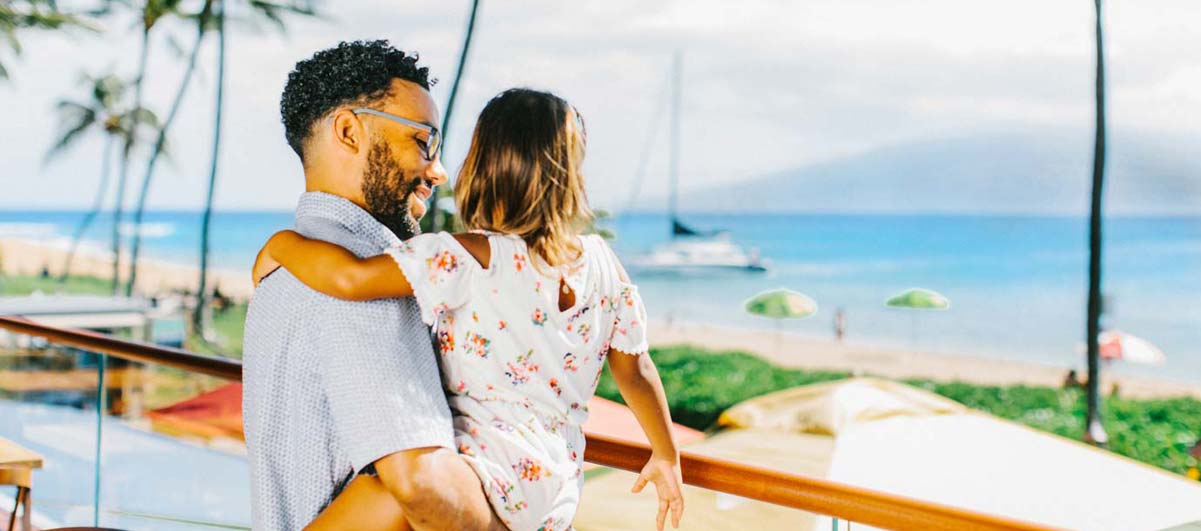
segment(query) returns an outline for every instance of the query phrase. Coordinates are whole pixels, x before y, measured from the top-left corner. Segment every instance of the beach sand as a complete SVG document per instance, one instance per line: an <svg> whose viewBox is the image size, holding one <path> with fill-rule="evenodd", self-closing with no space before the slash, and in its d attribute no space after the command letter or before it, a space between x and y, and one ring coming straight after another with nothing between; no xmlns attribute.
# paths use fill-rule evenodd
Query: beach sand
<svg viewBox="0 0 1201 531"><path fill-rule="evenodd" d="M11 275L38 275L47 267L51 275L58 275L62 270L67 253L66 249L43 243L10 238L0 240L0 272ZM199 278L197 267L147 259L140 259L136 289L139 294L153 296L177 290L196 291ZM253 285L248 272L209 269L208 286L217 286L223 294L238 300L248 300L253 291ZM81 248L74 257L71 269L73 275L91 276L111 279L112 263L111 253L103 253ZM123 283L127 276L128 256L122 255L121 279Z"/></svg>
<svg viewBox="0 0 1201 531"><path fill-rule="evenodd" d="M955 355L875 347L810 338L786 333L776 334L770 331L750 330L708 324L651 322L647 328L653 346L686 344L717 350L738 350L757 355L779 366L802 369L828 369L897 379L918 378L947 382L960 381L986 385L1006 385L1061 386L1069 367L984 358L968 355ZM1201 399L1201 385L1150 378L1102 374L1101 392L1108 393L1116 381L1122 396L1145 398L1190 396Z"/></svg>
<svg viewBox="0 0 1201 531"><path fill-rule="evenodd" d="M651 343L658 346L686 344L717 350L739 350L754 354L783 367L838 370L892 378L922 378L940 381L961 381L979 384L1059 386L1063 381L1068 367L985 358L969 355L951 355L904 349L891 349L817 339L785 333L735 328L709 324L652 322L649 326ZM13 239L0 239L0 271L6 274L36 275L46 266L52 275L59 273L66 255L64 249L42 243ZM177 290L195 291L199 274L194 266L145 259L139 270L137 291L147 296ZM1201 385L1149 378L1104 375L1101 388L1107 393L1116 380L1123 396L1140 397L1201 396ZM215 270L209 273L209 282L234 299L248 300L253 291L250 275L243 271ZM107 278L111 272L111 257L101 253L87 253L78 252L72 267L72 273Z"/></svg>

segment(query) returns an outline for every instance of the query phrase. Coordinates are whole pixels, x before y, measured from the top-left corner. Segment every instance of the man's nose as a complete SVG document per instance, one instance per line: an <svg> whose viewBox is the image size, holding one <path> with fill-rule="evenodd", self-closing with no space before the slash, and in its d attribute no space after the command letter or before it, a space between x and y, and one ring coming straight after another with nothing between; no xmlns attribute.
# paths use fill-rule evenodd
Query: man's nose
<svg viewBox="0 0 1201 531"><path fill-rule="evenodd" d="M447 182L448 180L447 172L441 162L440 156L426 167L425 176L434 186L438 186Z"/></svg>

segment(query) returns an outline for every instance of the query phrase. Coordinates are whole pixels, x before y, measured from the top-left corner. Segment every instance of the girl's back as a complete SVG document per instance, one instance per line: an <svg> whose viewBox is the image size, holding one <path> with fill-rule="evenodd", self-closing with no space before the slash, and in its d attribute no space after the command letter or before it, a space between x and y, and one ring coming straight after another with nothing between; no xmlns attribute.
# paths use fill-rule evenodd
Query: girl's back
<svg viewBox="0 0 1201 531"><path fill-rule="evenodd" d="M644 353L647 349L644 330L645 312L634 285L630 284L609 246L598 235L581 236L581 256L573 263L555 268L535 263L523 239L510 235L487 233L488 265L481 265L454 235L441 233L417 236L390 253L411 282L425 322L434 328L448 394L452 397L481 402L499 401L522 405L540 415L580 424L587 418L586 401L593 395L610 346L627 353Z"/></svg>

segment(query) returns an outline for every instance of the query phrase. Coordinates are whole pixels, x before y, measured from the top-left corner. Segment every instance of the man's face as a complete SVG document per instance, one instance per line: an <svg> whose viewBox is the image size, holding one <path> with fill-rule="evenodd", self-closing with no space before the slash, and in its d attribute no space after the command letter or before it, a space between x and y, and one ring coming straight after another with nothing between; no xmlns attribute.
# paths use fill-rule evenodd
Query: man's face
<svg viewBox="0 0 1201 531"><path fill-rule="evenodd" d="M362 194L368 211L379 221L403 239L419 233L419 221L427 210L426 202L431 198L435 187L447 182L446 172L437 156L432 160L426 158L426 146L430 140L428 130L395 122L386 118L370 115L359 115L366 125L371 140L362 180ZM436 126L439 122L436 106L427 91L412 82L396 80L390 93L382 102L370 107L411 120Z"/></svg>

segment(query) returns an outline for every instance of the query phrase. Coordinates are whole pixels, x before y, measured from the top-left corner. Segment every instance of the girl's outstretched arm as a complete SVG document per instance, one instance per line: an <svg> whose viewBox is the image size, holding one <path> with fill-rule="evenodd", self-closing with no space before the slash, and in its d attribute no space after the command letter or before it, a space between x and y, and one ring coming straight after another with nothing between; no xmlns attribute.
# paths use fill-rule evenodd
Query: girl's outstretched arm
<svg viewBox="0 0 1201 531"><path fill-rule="evenodd" d="M259 254L254 267L256 283L273 270L276 264L285 268L306 285L324 294L341 299L359 301L386 298L411 296L414 292L411 285L393 259L385 254L362 259L340 246L324 241L307 238L291 230L283 230L272 236Z"/></svg>
<svg viewBox="0 0 1201 531"><path fill-rule="evenodd" d="M648 354L633 355L612 348L608 355L610 369L623 398L634 414L650 442L653 454L633 486L633 492L640 492L648 482L655 484L659 500L659 509L657 517L657 529L663 530L666 515L670 512L673 527L678 528L684 505L679 451L671 428L671 419L667 401L657 369Z"/></svg>

